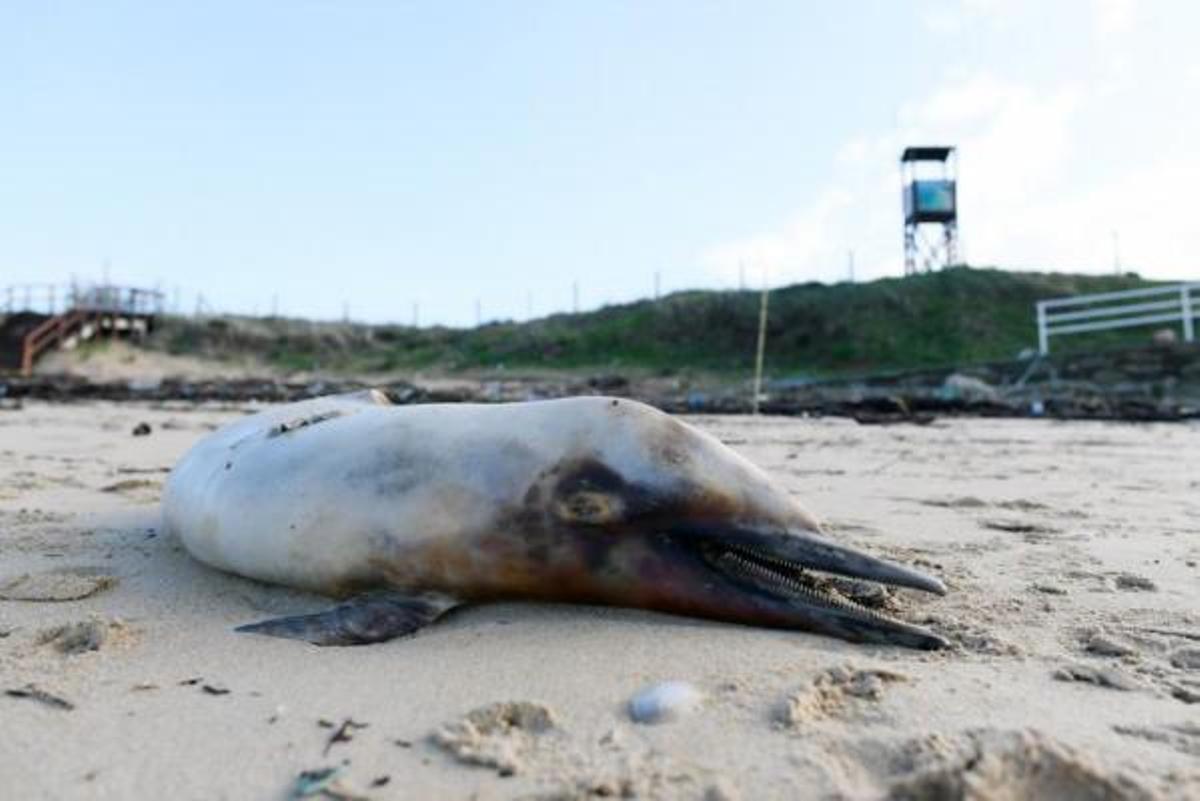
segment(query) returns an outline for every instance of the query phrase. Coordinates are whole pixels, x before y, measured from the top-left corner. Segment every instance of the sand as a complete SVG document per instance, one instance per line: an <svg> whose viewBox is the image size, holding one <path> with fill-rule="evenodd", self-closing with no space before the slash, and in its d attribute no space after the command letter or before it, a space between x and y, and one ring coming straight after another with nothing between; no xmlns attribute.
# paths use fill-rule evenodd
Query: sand
<svg viewBox="0 0 1200 801"><path fill-rule="evenodd" d="M232 627L270 615L320 609L325 600L222 575L195 563L160 527L158 499L167 470L193 441L246 408L30 404L0 413L0 781L4 798L282 799L299 792L314 798L467 799L639 797L675 799L872 798L1200 798L1200 427L964 419L917 426L860 426L844 419L698 418L693 420L772 472L828 524L831 535L944 576L952 591L943 599L903 591L875 599L955 640L956 649L938 654L856 645L800 632L762 630L631 610L502 603L466 609L408 639L368 647L332 649L233 633ZM700 703L656 726L633 723L627 707L635 692L662 681L688 682L700 694Z"/></svg>

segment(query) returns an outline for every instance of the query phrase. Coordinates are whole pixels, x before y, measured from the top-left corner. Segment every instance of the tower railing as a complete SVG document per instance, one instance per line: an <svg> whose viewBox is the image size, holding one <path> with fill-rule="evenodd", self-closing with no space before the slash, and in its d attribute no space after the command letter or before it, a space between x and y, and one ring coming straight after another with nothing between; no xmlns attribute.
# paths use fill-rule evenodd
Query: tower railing
<svg viewBox="0 0 1200 801"><path fill-rule="evenodd" d="M1072 334L1143 326L1179 323L1184 342L1194 342L1196 335L1196 321L1200 314L1200 281L1149 288L1050 299L1037 302L1035 306L1039 346L1039 352L1043 355L1049 354L1051 337Z"/></svg>

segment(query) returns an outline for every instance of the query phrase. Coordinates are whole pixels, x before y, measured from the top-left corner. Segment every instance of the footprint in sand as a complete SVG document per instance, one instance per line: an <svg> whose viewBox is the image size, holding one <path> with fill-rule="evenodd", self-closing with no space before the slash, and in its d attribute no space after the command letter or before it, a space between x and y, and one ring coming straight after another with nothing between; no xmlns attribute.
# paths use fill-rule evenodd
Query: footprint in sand
<svg viewBox="0 0 1200 801"><path fill-rule="evenodd" d="M1141 655L1140 650L1132 644L1114 635L1098 629L1086 629L1079 632L1079 641L1086 653L1093 656L1116 658L1135 658Z"/></svg>
<svg viewBox="0 0 1200 801"><path fill-rule="evenodd" d="M102 492L115 494L142 503L153 503L159 500L162 489L161 482L148 479L134 479L123 479L101 488Z"/></svg>
<svg viewBox="0 0 1200 801"><path fill-rule="evenodd" d="M1200 647L1188 647L1177 650L1171 654L1170 661L1173 666L1182 670L1189 671L1200 672Z"/></svg>
<svg viewBox="0 0 1200 801"><path fill-rule="evenodd" d="M926 616L920 623L931 627L950 640L955 651L961 654L970 654L992 656L1020 656L1023 652L1020 646L992 633L989 629L949 617L931 614Z"/></svg>
<svg viewBox="0 0 1200 801"><path fill-rule="evenodd" d="M1189 722L1176 724L1154 725L1114 725L1113 730L1121 735L1166 745L1184 754L1200 757L1200 724Z"/></svg>
<svg viewBox="0 0 1200 801"><path fill-rule="evenodd" d="M501 776L510 776L525 770L526 761L545 737L558 727L552 710L541 704L521 701L496 703L473 710L460 720L442 727L432 737L433 742L464 763L495 769Z"/></svg>
<svg viewBox="0 0 1200 801"><path fill-rule="evenodd" d="M1116 667L1100 667L1084 664L1067 664L1055 670L1052 675L1057 680L1067 682L1074 682L1090 684L1100 687L1127 692L1141 689L1140 683L1126 672Z"/></svg>
<svg viewBox="0 0 1200 801"><path fill-rule="evenodd" d="M1057 535L1063 534L1062 529L1047 525L1026 520L1001 518L986 518L979 521L981 526L986 529L1021 535L1024 542L1031 544L1044 544L1056 539Z"/></svg>
<svg viewBox="0 0 1200 801"><path fill-rule="evenodd" d="M1109 799L1150 800L1158 797L1157 793L1129 776L1093 762L1069 747L1035 730L1017 731L982 729L967 732L949 743L937 736L912 741L901 748L892 763L901 775L891 777L885 797L894 801L924 799L1078 799L1082 801Z"/></svg>
<svg viewBox="0 0 1200 801"><path fill-rule="evenodd" d="M40 602L60 602L82 600L118 584L118 578L106 573L101 568L83 567L74 567L34 574L23 574L0 583L0 600Z"/></svg>
<svg viewBox="0 0 1200 801"><path fill-rule="evenodd" d="M128 643L132 637L131 629L120 619L92 617L86 620L51 627L42 631L37 638L38 645L51 646L61 654L71 656L99 650L115 643Z"/></svg>
<svg viewBox="0 0 1200 801"><path fill-rule="evenodd" d="M909 681L907 675L881 668L861 669L849 665L844 667L836 667L819 674L806 688L787 697L776 713L776 721L788 728L802 727L814 720L845 716L861 703L855 702L876 703L880 701L889 685Z"/></svg>
<svg viewBox="0 0 1200 801"><path fill-rule="evenodd" d="M58 523L66 520L69 516L65 514L39 509L30 509L22 508L12 512L0 511L0 519L6 519L17 525L30 525L52 523Z"/></svg>

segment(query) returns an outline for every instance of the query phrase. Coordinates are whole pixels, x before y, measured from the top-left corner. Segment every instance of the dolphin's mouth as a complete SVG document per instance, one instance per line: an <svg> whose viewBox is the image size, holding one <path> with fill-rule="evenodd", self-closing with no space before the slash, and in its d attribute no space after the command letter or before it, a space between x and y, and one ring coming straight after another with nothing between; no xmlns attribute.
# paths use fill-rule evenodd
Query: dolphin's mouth
<svg viewBox="0 0 1200 801"><path fill-rule="evenodd" d="M743 535L737 543L728 537L700 539L698 550L705 563L725 579L733 590L756 597L786 622L793 621L797 626L821 631L853 641L881 642L925 649L945 648L950 644L934 632L891 616L879 609L864 605L862 594L850 591L849 587L863 588L863 580L886 586L907 586L939 594L947 591L939 580L807 533L778 536Z"/></svg>

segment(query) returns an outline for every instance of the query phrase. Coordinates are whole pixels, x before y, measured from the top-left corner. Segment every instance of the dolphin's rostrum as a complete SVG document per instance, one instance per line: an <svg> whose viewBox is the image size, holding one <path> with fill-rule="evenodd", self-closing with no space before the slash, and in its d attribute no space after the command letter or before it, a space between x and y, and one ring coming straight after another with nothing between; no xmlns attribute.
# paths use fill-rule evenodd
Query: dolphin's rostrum
<svg viewBox="0 0 1200 801"><path fill-rule="evenodd" d="M638 607L749 624L816 631L854 641L937 649L947 642L926 629L866 609L831 588L826 573L945 594L941 581L832 540L796 501L763 472L714 438L647 405L622 399L592 397L513 404L392 406L382 393L373 391L283 405L238 421L202 439L172 471L164 500L165 522L201 562L248 577L352 599L325 613L268 620L239 629L328 645L376 642L414 631L459 603L524 598Z"/></svg>

